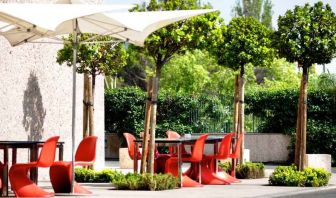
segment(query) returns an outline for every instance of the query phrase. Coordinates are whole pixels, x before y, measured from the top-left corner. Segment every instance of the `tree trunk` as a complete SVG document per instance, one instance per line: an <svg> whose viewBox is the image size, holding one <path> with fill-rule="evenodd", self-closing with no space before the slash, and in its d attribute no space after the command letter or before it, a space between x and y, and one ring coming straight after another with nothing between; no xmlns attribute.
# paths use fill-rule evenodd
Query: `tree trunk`
<svg viewBox="0 0 336 198"><path fill-rule="evenodd" d="M152 174L154 173L154 163L155 145L155 135L156 121L157 105L158 87L159 83L158 82L158 78L152 78L153 82L152 83L152 99L151 103L152 103L151 113L150 132L149 151L149 157L147 171L148 172Z"/></svg>
<svg viewBox="0 0 336 198"><path fill-rule="evenodd" d="M307 164L306 159L306 137L307 115L307 97L308 75L308 66L300 64L302 66L303 72L301 80L300 93L298 103L298 110L296 130L296 135L295 156L295 164L298 168L299 170L303 170Z"/></svg>
<svg viewBox="0 0 336 198"><path fill-rule="evenodd" d="M308 76L308 67L304 65L303 68L303 78L302 93L301 106L302 104L301 111L301 151L300 153L301 157L299 170L303 170L307 164L306 163L306 136L307 118L307 94Z"/></svg>
<svg viewBox="0 0 336 198"><path fill-rule="evenodd" d="M243 164L244 148L244 132L245 134L244 127L244 83L245 85L244 78L244 65L242 65L241 68L240 76L239 91L239 115L238 119L239 123L239 129L238 127L239 132L243 137L242 136L241 147L240 160L238 161L242 164Z"/></svg>
<svg viewBox="0 0 336 198"><path fill-rule="evenodd" d="M89 98L88 103L89 119L89 134L90 136L94 135L94 108L93 93L94 89L93 87L94 77L92 74L92 77L89 77L88 90L89 90L88 93L89 93L88 98Z"/></svg>
<svg viewBox="0 0 336 198"><path fill-rule="evenodd" d="M302 87L304 83L303 82L303 78L301 78L300 92L298 102L297 116L296 131L296 135L295 152L294 161L295 165L299 168L300 164L300 159L301 153L300 155L301 149L301 141L302 143L301 136L301 123L302 107L301 109L302 97L301 98L302 93L303 87Z"/></svg>
<svg viewBox="0 0 336 198"><path fill-rule="evenodd" d="M85 74L84 72L84 76L83 99L83 138L87 137L88 135L88 104L87 106L88 100L88 77L89 79L88 74Z"/></svg>
<svg viewBox="0 0 336 198"><path fill-rule="evenodd" d="M237 75L235 76L234 93L234 107L233 118L234 122L233 123L233 131L235 134L235 140L237 140L238 136L238 126L239 126L238 122L238 118L239 94L239 75ZM232 165L235 167L237 162L235 159L232 159ZM233 170L232 174L235 175L235 174L234 170L236 169L234 167ZM234 148L232 147L231 149L233 150Z"/></svg>
<svg viewBox="0 0 336 198"><path fill-rule="evenodd" d="M141 166L140 173L142 173L146 172L147 162L148 145L149 141L149 133L151 117L151 109L152 91L152 80L150 80L148 84L147 91L148 92L147 95L146 105L145 116L144 131L144 135L142 145L142 151Z"/></svg>

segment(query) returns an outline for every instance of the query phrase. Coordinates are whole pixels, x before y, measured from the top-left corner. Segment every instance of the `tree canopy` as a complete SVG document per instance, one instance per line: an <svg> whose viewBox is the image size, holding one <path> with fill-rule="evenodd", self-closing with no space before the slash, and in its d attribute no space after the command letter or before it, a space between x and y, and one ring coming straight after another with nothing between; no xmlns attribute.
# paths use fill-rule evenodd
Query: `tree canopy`
<svg viewBox="0 0 336 198"><path fill-rule="evenodd" d="M182 54L191 49L199 49L207 47L216 47L218 42L222 41L221 27L223 27L223 19L219 17L219 12L213 12L186 20L172 24L155 32L148 37L145 43L145 48L146 54L154 59L156 72L156 76L160 77L162 68L175 54ZM194 9L209 8L209 5L200 6L197 0L167 0L163 1L151 0L147 7L139 6L135 8L135 11L141 11L148 10L146 11L163 10L180 10L182 9L187 10Z"/></svg>
<svg viewBox="0 0 336 198"><path fill-rule="evenodd" d="M103 73L106 75L115 75L126 63L127 54L123 44L117 44L116 42L98 43L83 44L79 44L78 48L77 61L79 64L77 68L77 72L81 73L85 73L93 75L98 75ZM57 62L60 64L66 63L68 66L72 66L73 49L72 42L73 37L70 35L69 37L64 39L64 47L57 52ZM80 41L84 41L93 36L89 34L79 34L78 39ZM112 37L106 36L102 37L99 37L99 41L103 42L108 41L113 41Z"/></svg>
<svg viewBox="0 0 336 198"><path fill-rule="evenodd" d="M294 10L288 10L284 16L280 16L278 22L278 30L276 33L276 37L275 41L279 51L280 56L285 58L291 62L298 62L300 66L309 67L315 63L320 64L329 63L335 55L336 51L336 17L330 6L328 4L324 5L321 1L312 6L308 4L302 7L296 6Z"/></svg>
<svg viewBox="0 0 336 198"><path fill-rule="evenodd" d="M265 66L273 60L275 56L275 50L272 46L271 37L272 31L263 25L255 19L251 17L238 17L232 19L223 35L225 41L218 48L216 52L218 59L219 63L231 68L237 70L241 68L245 65L249 63L253 64L255 66Z"/></svg>

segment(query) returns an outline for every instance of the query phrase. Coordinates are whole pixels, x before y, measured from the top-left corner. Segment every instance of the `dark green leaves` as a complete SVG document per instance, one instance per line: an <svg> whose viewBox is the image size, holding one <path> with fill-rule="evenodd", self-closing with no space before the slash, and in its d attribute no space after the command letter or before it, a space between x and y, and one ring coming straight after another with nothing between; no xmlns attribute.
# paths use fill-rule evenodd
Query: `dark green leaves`
<svg viewBox="0 0 336 198"><path fill-rule="evenodd" d="M271 42L271 35L272 31L261 24L255 19L250 17L241 17L237 18L234 18L229 24L226 31L224 33L225 42L218 46L217 53L219 63L227 66L235 70L237 70L246 64L251 63L255 66L265 66L273 60L275 55L275 51L272 47Z"/></svg>
<svg viewBox="0 0 336 198"><path fill-rule="evenodd" d="M308 67L315 63L320 64L329 63L336 53L336 17L330 6L328 4L324 5L321 1L312 6L308 4L302 7L296 6L294 10L287 11L284 16L280 16L278 20L278 30L276 33L276 37L275 42L278 48L280 56L284 57L291 62L298 62L302 65Z"/></svg>

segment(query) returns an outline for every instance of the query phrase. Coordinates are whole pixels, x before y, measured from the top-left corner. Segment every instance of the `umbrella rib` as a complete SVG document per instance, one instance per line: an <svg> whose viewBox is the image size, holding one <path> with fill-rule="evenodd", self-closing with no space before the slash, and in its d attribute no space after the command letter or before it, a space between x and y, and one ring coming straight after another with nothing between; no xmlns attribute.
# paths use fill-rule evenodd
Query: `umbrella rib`
<svg viewBox="0 0 336 198"><path fill-rule="evenodd" d="M106 24L107 25L111 25L115 26L119 28L125 28L125 27L121 25L118 25L111 23L108 22L97 20L98 19L86 18L87 17L83 18L83 20L85 19L86 21L98 26L99 27L106 30L109 30L104 27L97 25L96 23ZM133 31L138 31L136 30L135 30ZM128 28L127 26L126 28Z"/></svg>

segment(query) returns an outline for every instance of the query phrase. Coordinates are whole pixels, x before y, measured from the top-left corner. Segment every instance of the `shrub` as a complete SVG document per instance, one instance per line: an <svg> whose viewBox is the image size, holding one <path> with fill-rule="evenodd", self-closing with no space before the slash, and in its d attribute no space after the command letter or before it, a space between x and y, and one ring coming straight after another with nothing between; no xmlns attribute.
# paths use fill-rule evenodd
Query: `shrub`
<svg viewBox="0 0 336 198"><path fill-rule="evenodd" d="M116 187L117 189L128 190L147 190L156 191L161 190L174 189L178 187L179 183L178 179L170 174L153 174L155 175L147 174L141 174L129 173L125 175L116 179L113 183Z"/></svg>
<svg viewBox="0 0 336 198"><path fill-rule="evenodd" d="M302 171L298 171L296 167L297 166L291 165L293 166L278 166L274 171L270 177L269 180L270 185L279 186L300 186L315 187L324 186L328 184L331 174L329 173L325 170L321 168L306 168Z"/></svg>
<svg viewBox="0 0 336 198"><path fill-rule="evenodd" d="M265 164L261 163L246 162L246 163L237 165L235 170L236 172L236 177L240 179L252 179L263 178L264 176L264 165ZM220 163L219 165L222 170L228 173L231 173L231 162L226 162L224 163Z"/></svg>
<svg viewBox="0 0 336 198"><path fill-rule="evenodd" d="M105 169L101 171L96 171L91 169L81 168L76 168L75 171L75 178L77 182L88 183L108 183L112 182L116 180L122 176L122 173L117 171L114 171L109 169Z"/></svg>

